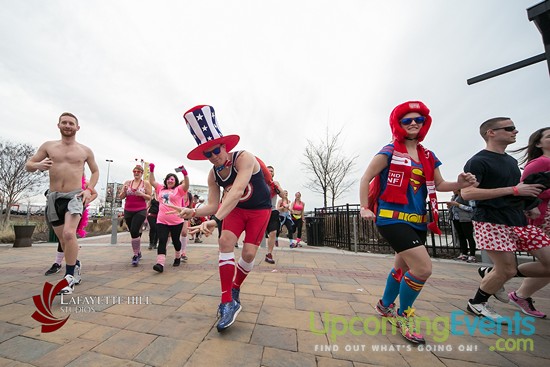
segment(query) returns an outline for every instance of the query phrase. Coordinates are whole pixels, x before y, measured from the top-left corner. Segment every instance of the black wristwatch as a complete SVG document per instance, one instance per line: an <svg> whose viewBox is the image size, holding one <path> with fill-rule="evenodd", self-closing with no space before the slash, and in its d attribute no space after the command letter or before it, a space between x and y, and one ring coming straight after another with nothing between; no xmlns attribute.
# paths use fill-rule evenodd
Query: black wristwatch
<svg viewBox="0 0 550 367"><path fill-rule="evenodd" d="M215 220L217 225L218 229L221 229L222 225L222 221L214 215L213 214L210 218L213 220Z"/></svg>

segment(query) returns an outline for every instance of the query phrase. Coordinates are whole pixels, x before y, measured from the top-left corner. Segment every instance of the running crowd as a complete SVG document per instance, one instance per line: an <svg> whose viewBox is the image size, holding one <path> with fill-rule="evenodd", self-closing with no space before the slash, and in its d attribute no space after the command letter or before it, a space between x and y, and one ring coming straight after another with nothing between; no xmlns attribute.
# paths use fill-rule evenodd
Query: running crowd
<svg viewBox="0 0 550 367"><path fill-rule="evenodd" d="M524 154L520 164L526 164L522 176L517 160L506 152L507 147L515 142L518 129L509 117L496 117L482 123L478 131L487 146L469 159L455 181L445 181L439 170L441 160L421 144L432 124L431 110L421 101L409 101L396 106L390 115L389 124L394 139L373 157L360 181L360 216L367 221L374 221L379 232L395 250L395 264L389 271L384 291L374 308L378 314L391 320L405 339L413 343L426 343L417 328L413 305L432 272L431 260L425 247L428 230L439 235L436 191L456 193L449 205L470 213L468 218L476 241L468 241L470 256L465 241L461 241L461 259L475 262L475 243L489 255L494 266L480 268L481 284L464 306L469 312L504 325L511 319L500 315L487 303L491 295L504 302L511 302L527 315L543 318L546 314L535 309L531 296L550 282L550 154L550 128L539 129L531 135L528 145L512 152ZM201 235L212 235L218 229L221 300L218 310L217 330L221 332L233 324L241 310L240 288L253 267L260 242L267 237L266 263L274 264L273 251L282 228L286 227L291 248L300 247L305 206L298 191L291 202L286 191L274 178L275 170L250 151L234 150L240 139L239 135L222 135L213 106L201 105L190 109L182 115L197 146L186 155L189 160L208 160L213 167L208 174L207 202L190 194L188 173L183 165L157 182L154 163L134 166L132 179L125 182L118 198L125 199L124 218L131 236L132 266L138 266L141 259L141 230L146 219L150 229L149 248L158 250L153 270L162 274L166 265L168 237L174 248L173 267L188 259L186 250L190 235L199 243ZM81 281L82 265L78 258L77 232L81 236L87 221L86 206L98 196L95 187L99 178L99 171L92 150L76 141L76 134L80 127L77 117L65 111L57 121L62 139L43 143L26 165L28 172L49 170L50 185L47 200L46 218L59 239L56 261L45 275L59 273L63 256L66 264L59 294L70 294ZM527 251L538 260L517 266L514 251ZM520 288L505 295L504 284L513 277L524 277ZM244 231L244 239L240 258L236 261L235 248ZM91 174L88 181L84 176L86 164ZM455 225L459 225L463 218L457 212ZM426 212L426 200L430 202L431 216ZM144 168L148 169L148 179L144 180ZM468 239L471 234L464 226Z"/></svg>

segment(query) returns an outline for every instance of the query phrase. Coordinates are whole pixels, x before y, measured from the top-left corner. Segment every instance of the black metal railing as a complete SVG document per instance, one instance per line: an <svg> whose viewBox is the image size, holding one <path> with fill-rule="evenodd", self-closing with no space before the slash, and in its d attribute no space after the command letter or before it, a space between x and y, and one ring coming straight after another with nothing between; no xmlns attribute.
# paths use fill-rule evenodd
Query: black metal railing
<svg viewBox="0 0 550 367"><path fill-rule="evenodd" d="M314 236L311 240L316 245L323 245L351 251L394 254L393 250L387 242L378 232L373 222L363 220L360 216L360 204L347 204L345 205L314 209L313 217L306 217L306 226L313 221L315 222ZM440 236L429 231L426 246L431 257L456 258L460 252L460 246L453 232L450 214L445 202L438 202L438 208L439 216L438 225L442 233ZM515 256L532 256L528 252L516 251ZM431 212L427 203L427 211L432 221Z"/></svg>
<svg viewBox="0 0 550 367"><path fill-rule="evenodd" d="M323 245L344 249L350 251L381 253L386 253L390 254L394 252L390 245L379 234L373 222L363 220L360 216L360 204L348 204L344 205L324 208L316 208L314 212L314 216L320 224L323 235ZM438 225L442 232L441 237L430 232L426 245L431 256L436 257L456 257L459 253L459 247L453 239L453 235L451 223L446 205L443 202L438 204L439 218Z"/></svg>

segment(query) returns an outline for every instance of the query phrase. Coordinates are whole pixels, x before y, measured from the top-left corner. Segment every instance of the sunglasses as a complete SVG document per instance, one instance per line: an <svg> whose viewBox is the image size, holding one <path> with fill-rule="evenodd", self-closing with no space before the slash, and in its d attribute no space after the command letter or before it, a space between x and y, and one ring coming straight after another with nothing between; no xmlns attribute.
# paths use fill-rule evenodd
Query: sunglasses
<svg viewBox="0 0 550 367"><path fill-rule="evenodd" d="M516 127L512 125L513 126L509 126L497 128L490 129L494 131L497 130L504 130L508 132L512 132L516 130Z"/></svg>
<svg viewBox="0 0 550 367"><path fill-rule="evenodd" d="M213 154L217 155L220 154L221 150L221 146L219 146L210 151L204 151L203 153L206 158L211 158Z"/></svg>
<svg viewBox="0 0 550 367"><path fill-rule="evenodd" d="M401 120L400 121L401 124L406 125L410 125L413 121L417 123L417 124L421 124L425 122L426 118L423 116L418 116L420 117L408 118L404 118Z"/></svg>

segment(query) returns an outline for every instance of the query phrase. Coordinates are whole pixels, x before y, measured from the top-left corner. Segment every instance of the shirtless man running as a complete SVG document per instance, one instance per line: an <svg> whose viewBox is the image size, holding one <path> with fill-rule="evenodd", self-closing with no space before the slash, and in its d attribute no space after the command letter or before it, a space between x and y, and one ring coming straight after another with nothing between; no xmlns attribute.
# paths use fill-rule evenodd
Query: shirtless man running
<svg viewBox="0 0 550 367"><path fill-rule="evenodd" d="M49 141L42 144L34 156L30 158L26 164L26 170L30 172L49 170L50 185L47 200L46 220L52 225L55 233L59 239L66 258L66 271L65 278L69 284L59 292L65 294L72 294L75 285L80 283L81 279L80 275L81 265L77 259L78 255L78 246L76 232L84 208L97 194L94 188L98 181L99 175L98 167L91 149L77 142L75 136L80 127L76 116L65 111L59 118L58 127L61 134L61 140ZM91 174L87 187L83 191L82 184L82 178L84 170L84 164L87 164Z"/></svg>

